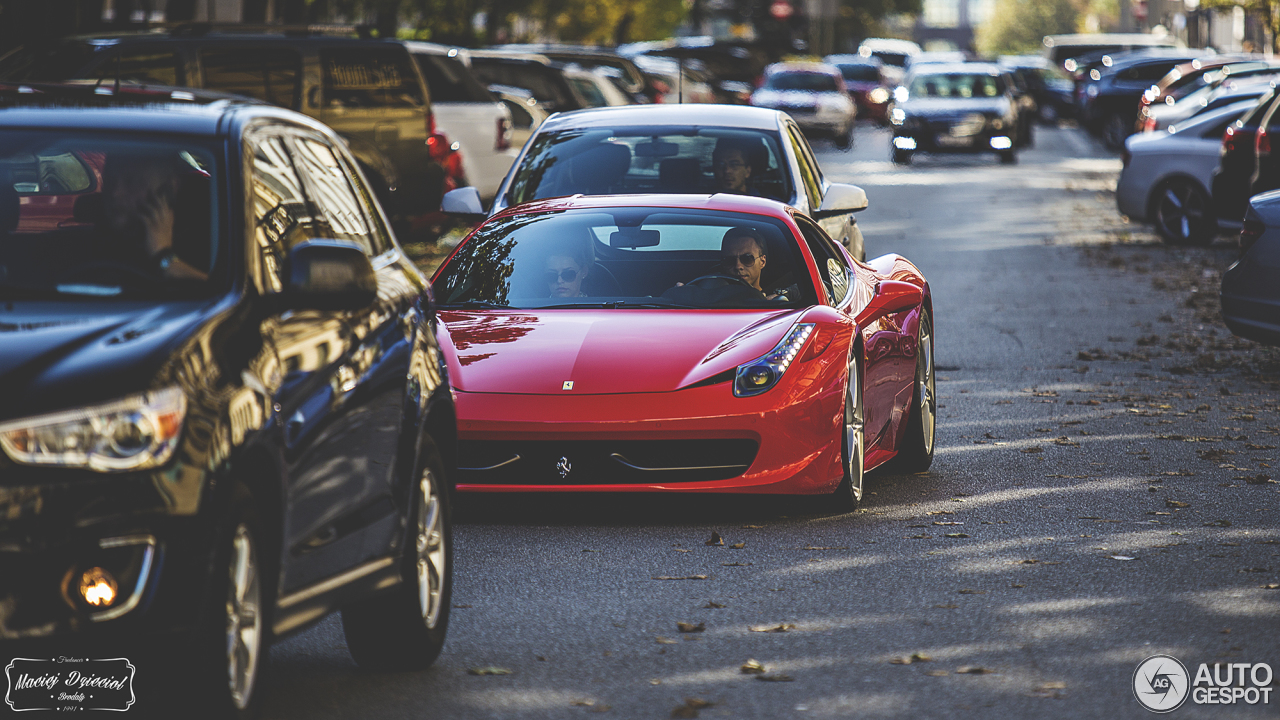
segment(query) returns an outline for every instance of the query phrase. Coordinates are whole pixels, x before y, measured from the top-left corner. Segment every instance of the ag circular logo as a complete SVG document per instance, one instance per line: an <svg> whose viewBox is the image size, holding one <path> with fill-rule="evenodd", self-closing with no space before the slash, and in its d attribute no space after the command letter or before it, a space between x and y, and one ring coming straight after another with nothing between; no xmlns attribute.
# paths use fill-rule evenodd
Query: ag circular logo
<svg viewBox="0 0 1280 720"><path fill-rule="evenodd" d="M1188 671L1180 661L1170 655L1155 655L1144 660L1135 670L1132 681L1133 691L1136 698L1146 709L1158 713L1169 713L1181 706L1187 699L1190 682Z"/></svg>

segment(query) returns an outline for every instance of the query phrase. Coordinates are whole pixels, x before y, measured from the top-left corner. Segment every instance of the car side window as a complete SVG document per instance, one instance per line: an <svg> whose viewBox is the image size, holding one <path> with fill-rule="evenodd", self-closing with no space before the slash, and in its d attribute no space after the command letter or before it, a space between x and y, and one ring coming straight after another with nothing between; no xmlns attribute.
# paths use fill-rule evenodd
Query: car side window
<svg viewBox="0 0 1280 720"><path fill-rule="evenodd" d="M292 49L278 48L213 47L204 49L199 53L204 77L204 87L250 97L279 106L294 109L300 108L302 64L300 54Z"/></svg>
<svg viewBox="0 0 1280 720"><path fill-rule="evenodd" d="M278 292L283 289L282 272L289 248L302 241L317 236L314 218L307 201L284 139L279 136L252 136L246 140L251 153L250 196L249 214L253 224L252 230L263 290L269 292Z"/></svg>
<svg viewBox="0 0 1280 720"><path fill-rule="evenodd" d="M311 200L322 223L327 226L328 233L326 237L355 243L371 256L378 254L365 217L364 209L349 179L347 170L327 143L309 136L296 136L293 142L294 160L298 175L302 178L307 195Z"/></svg>
<svg viewBox="0 0 1280 720"><path fill-rule="evenodd" d="M820 227L803 217L797 217L796 221L808 246L818 268L819 274L833 306L838 306L844 301L851 286L849 269L843 257L833 242Z"/></svg>
<svg viewBox="0 0 1280 720"><path fill-rule="evenodd" d="M355 164L347 155L339 155L340 159L346 170L347 176L357 194L366 216L370 232L369 237L373 255L379 255L391 249L392 245L390 233L384 222L377 203L376 197L355 169Z"/></svg>
<svg viewBox="0 0 1280 720"><path fill-rule="evenodd" d="M165 51L154 47L138 46L125 46L117 53L109 53L93 73L97 80L113 83L117 77L123 82L183 87L187 85L183 64L180 57L172 51Z"/></svg>
<svg viewBox="0 0 1280 720"><path fill-rule="evenodd" d="M800 169L800 179L809 203L809 212L815 212L821 204L822 193L818 176L809 156L805 151L805 144L802 137L798 137L798 131L793 127L788 127L788 137L791 144Z"/></svg>
<svg viewBox="0 0 1280 720"><path fill-rule="evenodd" d="M419 108L427 104L420 78L408 51L402 47L365 47L350 49L324 49L320 54L323 75L324 103L327 108Z"/></svg>

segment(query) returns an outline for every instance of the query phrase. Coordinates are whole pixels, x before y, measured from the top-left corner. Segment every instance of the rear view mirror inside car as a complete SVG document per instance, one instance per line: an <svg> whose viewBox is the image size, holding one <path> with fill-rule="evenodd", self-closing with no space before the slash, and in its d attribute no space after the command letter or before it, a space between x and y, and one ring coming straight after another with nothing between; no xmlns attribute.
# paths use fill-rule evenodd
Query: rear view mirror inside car
<svg viewBox="0 0 1280 720"><path fill-rule="evenodd" d="M610 234L610 246L616 248L628 248L651 247L659 245L660 241L660 230L647 230L635 228L623 228Z"/></svg>
<svg viewBox="0 0 1280 720"><path fill-rule="evenodd" d="M674 143L662 141L655 138L653 142L645 142L637 144L634 151L635 155L641 157L672 157L679 154L679 146Z"/></svg>

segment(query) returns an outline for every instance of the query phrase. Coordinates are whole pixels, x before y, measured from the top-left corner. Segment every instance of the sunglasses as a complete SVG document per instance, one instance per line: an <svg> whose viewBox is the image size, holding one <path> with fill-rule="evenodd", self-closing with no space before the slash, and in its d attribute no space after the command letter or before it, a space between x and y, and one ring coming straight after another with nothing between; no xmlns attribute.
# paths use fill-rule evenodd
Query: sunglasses
<svg viewBox="0 0 1280 720"><path fill-rule="evenodd" d="M568 268L558 272L554 270L547 270L545 274L545 281L549 284L561 281L567 283L573 282L578 277L578 271L572 268Z"/></svg>
<svg viewBox="0 0 1280 720"><path fill-rule="evenodd" d="M743 266L748 267L753 266L758 258L765 257L762 255L758 256L750 253L745 253L740 255L725 255L721 257L721 263L726 266L733 266L740 262Z"/></svg>
<svg viewBox="0 0 1280 720"><path fill-rule="evenodd" d="M713 163L713 168L718 169L738 169L747 167L746 163L739 161L719 161Z"/></svg>

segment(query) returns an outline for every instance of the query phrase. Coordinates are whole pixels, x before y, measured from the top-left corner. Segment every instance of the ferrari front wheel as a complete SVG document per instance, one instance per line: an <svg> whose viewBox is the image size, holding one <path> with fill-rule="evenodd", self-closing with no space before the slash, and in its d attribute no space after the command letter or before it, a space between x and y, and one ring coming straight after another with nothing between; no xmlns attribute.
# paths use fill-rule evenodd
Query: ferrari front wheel
<svg viewBox="0 0 1280 720"><path fill-rule="evenodd" d="M864 407L858 365L855 361L849 367L849 375L845 397L844 410L841 437L841 451L843 478L833 495L836 507L840 511L851 512L857 509L863 496L863 486L865 458Z"/></svg>
<svg viewBox="0 0 1280 720"><path fill-rule="evenodd" d="M936 431L936 411L937 407L935 377L934 349L931 314L926 311L921 314L918 331L916 369L910 415L904 439L896 460L897 468L903 472L912 473L923 472L929 468L933 460Z"/></svg>

